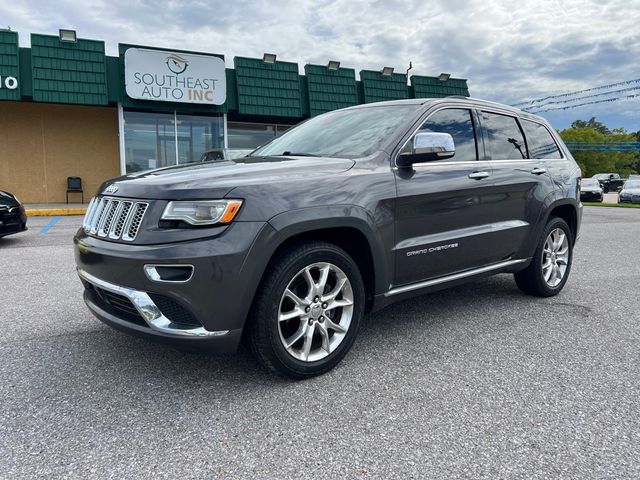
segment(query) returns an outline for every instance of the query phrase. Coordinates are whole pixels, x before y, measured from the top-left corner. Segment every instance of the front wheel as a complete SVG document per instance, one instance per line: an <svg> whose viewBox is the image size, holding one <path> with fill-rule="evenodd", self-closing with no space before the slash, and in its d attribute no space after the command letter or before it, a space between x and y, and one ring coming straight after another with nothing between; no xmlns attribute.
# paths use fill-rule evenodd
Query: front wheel
<svg viewBox="0 0 640 480"><path fill-rule="evenodd" d="M249 315L246 335L249 348L260 363L270 370L295 379L304 379L325 373L339 363L353 344L364 311L365 295L363 281L357 265L345 251L335 245L323 242L309 242L300 245L275 259L265 276Z"/></svg>
<svg viewBox="0 0 640 480"><path fill-rule="evenodd" d="M531 262L527 268L514 274L517 286L524 292L531 295L546 297L557 295L565 285L571 269L573 241L571 231L564 219L554 217L549 220L544 230Z"/></svg>

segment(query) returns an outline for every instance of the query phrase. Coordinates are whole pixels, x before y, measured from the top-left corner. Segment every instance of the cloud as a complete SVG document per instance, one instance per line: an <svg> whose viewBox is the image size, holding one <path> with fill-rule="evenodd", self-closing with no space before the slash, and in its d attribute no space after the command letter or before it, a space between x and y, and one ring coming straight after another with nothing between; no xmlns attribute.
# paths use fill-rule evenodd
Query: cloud
<svg viewBox="0 0 640 480"><path fill-rule="evenodd" d="M117 55L117 43L131 43L225 54L229 67L234 56L260 57L266 51L277 53L279 59L297 62L301 67L308 62L325 64L328 59L340 60L343 65L359 69L378 69L388 64L402 72L412 60L415 75L436 75L443 71L468 79L472 95L508 103L640 77L638 62L640 55L640 9L631 2L619 0L546 0L515 2L508 0L434 0L430 2L387 0L266 1L262 0L208 1L89 0L82 2L69 1L26 0L22 2L4 2L0 7L0 18L21 34L21 44L28 45L28 33L56 33L59 27L76 28L80 36L105 40L108 54ZM633 108L627 108L632 101L590 107L592 112L620 113L624 122L637 125Z"/></svg>

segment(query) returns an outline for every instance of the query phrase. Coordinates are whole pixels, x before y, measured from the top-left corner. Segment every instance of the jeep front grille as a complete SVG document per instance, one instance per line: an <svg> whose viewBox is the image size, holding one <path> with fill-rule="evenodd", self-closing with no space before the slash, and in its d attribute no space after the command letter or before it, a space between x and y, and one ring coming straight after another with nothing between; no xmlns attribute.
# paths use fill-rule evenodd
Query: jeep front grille
<svg viewBox="0 0 640 480"><path fill-rule="evenodd" d="M140 202L132 200L109 197L95 197L91 200L83 221L83 228L87 233L101 237L115 240L120 239L127 241L133 241L136 237L149 204L145 202Z"/></svg>

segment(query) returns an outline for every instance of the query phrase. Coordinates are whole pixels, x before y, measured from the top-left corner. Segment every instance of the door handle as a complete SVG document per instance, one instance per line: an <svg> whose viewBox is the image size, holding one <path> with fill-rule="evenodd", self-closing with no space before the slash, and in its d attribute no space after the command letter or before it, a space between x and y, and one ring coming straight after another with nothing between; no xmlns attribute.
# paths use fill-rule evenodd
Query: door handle
<svg viewBox="0 0 640 480"><path fill-rule="evenodd" d="M486 178L490 176L489 172L485 171L475 171L477 172L473 172L468 175L468 178L478 180Z"/></svg>
<svg viewBox="0 0 640 480"><path fill-rule="evenodd" d="M532 169L530 173L532 174L539 175L543 174L547 172L546 168L542 167L537 167L533 169Z"/></svg>

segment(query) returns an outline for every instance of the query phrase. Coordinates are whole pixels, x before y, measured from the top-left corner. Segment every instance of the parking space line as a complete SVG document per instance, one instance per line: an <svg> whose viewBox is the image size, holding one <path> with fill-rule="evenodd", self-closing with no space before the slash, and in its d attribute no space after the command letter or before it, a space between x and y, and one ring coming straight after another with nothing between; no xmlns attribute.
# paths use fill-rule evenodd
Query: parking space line
<svg viewBox="0 0 640 480"><path fill-rule="evenodd" d="M56 216L51 219L49 223L44 226L39 232L41 234L45 234L49 232L61 218L61 216Z"/></svg>

